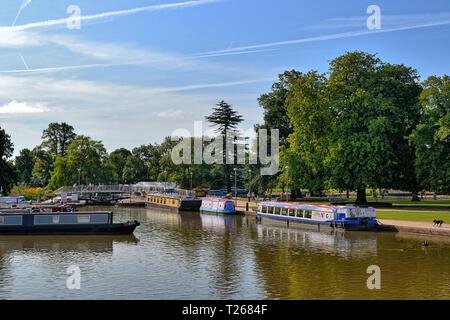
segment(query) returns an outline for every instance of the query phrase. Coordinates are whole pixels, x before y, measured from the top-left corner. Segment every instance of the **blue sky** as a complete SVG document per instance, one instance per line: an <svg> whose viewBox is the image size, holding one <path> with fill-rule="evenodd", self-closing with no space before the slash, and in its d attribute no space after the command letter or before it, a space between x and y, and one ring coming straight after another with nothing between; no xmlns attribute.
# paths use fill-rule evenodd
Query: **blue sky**
<svg viewBox="0 0 450 320"><path fill-rule="evenodd" d="M103 141L109 151L121 146L132 148L141 144L157 142L180 127L193 131L194 121L202 121L214 104L223 99L234 105L246 119L243 130L262 120L262 110L258 107L257 98L269 90L277 75L287 69L328 71L328 61L348 51L360 50L378 54L385 61L416 67L421 76L450 74L450 2L446 0L421 1L353 0L340 1L272 0L192 0L131 0L101 1L74 0L66 1L22 0L3 0L0 12L0 124L12 137L17 152L24 147L32 148L39 143L42 130L52 121L64 121L73 125L77 132ZM381 8L381 30L369 30L366 23L370 4ZM67 7L77 5L81 11L81 29L67 29Z"/></svg>

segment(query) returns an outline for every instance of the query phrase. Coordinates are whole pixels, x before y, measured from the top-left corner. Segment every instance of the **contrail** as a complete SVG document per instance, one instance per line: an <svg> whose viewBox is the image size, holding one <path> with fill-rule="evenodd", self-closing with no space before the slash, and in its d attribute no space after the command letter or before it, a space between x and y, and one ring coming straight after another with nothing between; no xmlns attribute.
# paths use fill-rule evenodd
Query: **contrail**
<svg viewBox="0 0 450 320"><path fill-rule="evenodd" d="M443 21L432 22L420 24L405 26L396 27L377 30L366 30L349 32L327 35L283 41L273 42L269 43L245 46L237 47L233 48L214 51L207 52L207 54L213 54L228 53L237 51L252 50L263 49L281 46L323 41L334 40L339 39L356 37L369 35L373 35L383 33L396 32L417 29L440 26L450 25L450 20L441 20Z"/></svg>
<svg viewBox="0 0 450 320"><path fill-rule="evenodd" d="M24 63L27 69L0 70L0 74L14 74L37 73L49 73L54 72L75 70L97 68L102 68L124 66L139 65L143 65L152 63L173 61L175 62L192 60L196 60L204 58L209 58L225 56L241 55L268 52L272 51L276 51L276 49L263 49L261 50L253 50L211 54L211 53L206 54L202 53L196 54L188 57L182 58L176 59L178 58L157 59L147 60L142 60L125 62L111 63L98 63L78 65L56 67L52 67L36 68L31 69Z"/></svg>
<svg viewBox="0 0 450 320"><path fill-rule="evenodd" d="M31 4L32 0L23 0L21 5L12 24L12 27L14 27L21 13L27 6Z"/></svg>
<svg viewBox="0 0 450 320"><path fill-rule="evenodd" d="M93 21L101 19L109 18L128 15L143 12L157 11L171 9L178 9L203 5L213 3L221 2L224 0L196 0L194 1L187 1L183 2L173 3L154 5L147 6L130 9L107 12L102 13L98 14L81 16L79 19L81 21ZM69 18L62 18L64 19L59 19L36 22L17 26L7 27L0 27L0 30L23 31L32 29L43 28L61 25L65 25Z"/></svg>

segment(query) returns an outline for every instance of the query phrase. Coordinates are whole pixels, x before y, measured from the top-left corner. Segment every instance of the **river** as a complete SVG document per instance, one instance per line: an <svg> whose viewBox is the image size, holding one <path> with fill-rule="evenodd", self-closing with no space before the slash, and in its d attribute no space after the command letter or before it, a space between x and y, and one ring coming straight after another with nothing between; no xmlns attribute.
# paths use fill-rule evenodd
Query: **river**
<svg viewBox="0 0 450 320"><path fill-rule="evenodd" d="M450 238L390 233L322 233L267 224L258 224L252 217L230 217L194 214L180 214L141 208L108 208L115 211L115 221L139 220L141 224L133 236L97 237L0 237L0 299L450 299ZM367 267L379 265L381 289L369 290L367 286ZM67 289L66 281L69 276L67 268L74 265L80 269L80 290ZM423 241L428 241L429 247L422 247Z"/></svg>

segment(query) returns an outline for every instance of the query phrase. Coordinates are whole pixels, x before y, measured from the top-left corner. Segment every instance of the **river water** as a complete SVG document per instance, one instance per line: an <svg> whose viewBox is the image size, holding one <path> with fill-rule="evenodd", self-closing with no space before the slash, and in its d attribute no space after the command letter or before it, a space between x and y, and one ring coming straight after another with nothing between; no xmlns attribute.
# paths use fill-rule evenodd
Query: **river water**
<svg viewBox="0 0 450 320"><path fill-rule="evenodd" d="M113 208L116 221L138 220L142 223L133 236L105 237L0 237L0 299L450 299L450 239L442 237L433 238L414 235L387 233L321 233L268 224L257 224L254 218L191 214L180 214L141 208ZM379 266L381 289L369 290L367 286L367 268L373 265ZM69 290L66 284L69 266L78 266L81 272L79 290ZM429 241L430 247L422 247L423 241Z"/></svg>

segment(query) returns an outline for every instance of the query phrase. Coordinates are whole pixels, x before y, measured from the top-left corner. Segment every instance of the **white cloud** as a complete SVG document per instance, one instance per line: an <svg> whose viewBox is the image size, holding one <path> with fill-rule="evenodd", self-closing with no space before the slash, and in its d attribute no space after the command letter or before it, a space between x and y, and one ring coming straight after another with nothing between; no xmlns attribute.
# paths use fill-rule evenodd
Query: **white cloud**
<svg viewBox="0 0 450 320"><path fill-rule="evenodd" d="M161 118L177 118L183 115L184 114L183 110L179 109L173 110L169 109L169 110L162 111L157 113L157 116Z"/></svg>
<svg viewBox="0 0 450 320"><path fill-rule="evenodd" d="M22 132L24 126L35 132L40 132L51 122L67 122L74 126L78 134L86 134L98 140L102 140L110 151L122 146L129 148L143 144L159 142L178 128L185 128L192 131L194 121L203 120L217 102L222 99L237 107L247 121L244 125L250 127L262 119L262 113L257 107L256 92L240 93L233 91L226 93L219 89L220 83L208 83L208 93L196 91L204 85L188 85L177 87L156 87L137 85L118 84L106 82L69 79L54 79L47 77L34 75L12 76L0 75L0 101L35 101L36 97L45 97L45 101L40 104L45 107L51 105L50 112L35 114L29 114L26 123L13 114L0 116L0 127L7 125L17 150L25 147L34 148L34 142ZM238 87L246 84L241 82L220 84L223 86L234 85Z"/></svg>
<svg viewBox="0 0 450 320"><path fill-rule="evenodd" d="M1 106L0 107L0 114L6 114L10 115L17 114L25 114L42 113L50 111L50 109L43 104L41 103L37 103L19 102L14 100L10 102Z"/></svg>

